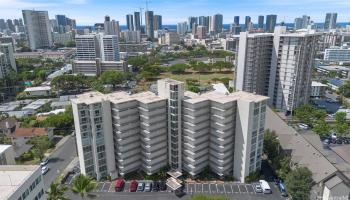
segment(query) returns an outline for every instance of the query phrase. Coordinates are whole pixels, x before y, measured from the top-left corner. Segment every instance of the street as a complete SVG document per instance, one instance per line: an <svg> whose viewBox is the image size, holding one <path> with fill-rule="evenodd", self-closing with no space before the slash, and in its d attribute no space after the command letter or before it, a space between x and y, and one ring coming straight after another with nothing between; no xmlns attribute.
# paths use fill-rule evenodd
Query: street
<svg viewBox="0 0 350 200"><path fill-rule="evenodd" d="M48 167L49 165L49 170L44 176L44 180L45 186L44 190L47 190L52 182L56 179L56 177L60 175L61 173L68 165L77 155L76 148L75 137L71 136L70 136L68 140L54 152L49 156L49 160Z"/></svg>

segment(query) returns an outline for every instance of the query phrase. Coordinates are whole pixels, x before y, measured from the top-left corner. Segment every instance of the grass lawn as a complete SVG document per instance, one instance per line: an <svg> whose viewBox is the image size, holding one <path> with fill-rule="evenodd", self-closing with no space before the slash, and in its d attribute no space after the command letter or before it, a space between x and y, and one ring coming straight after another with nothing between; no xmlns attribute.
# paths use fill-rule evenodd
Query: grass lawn
<svg viewBox="0 0 350 200"><path fill-rule="evenodd" d="M209 72L203 73L191 72L187 72L184 74L173 74L169 72L162 73L160 76L152 80L148 81L140 81L136 88L136 92L146 91L148 90L150 85L156 82L158 79L169 78L180 81L186 83L186 79L192 79L199 80L201 86L207 86L216 82L212 80L215 79L228 78L232 80L233 80L234 76L232 71L224 71L220 72L216 71L218 72Z"/></svg>

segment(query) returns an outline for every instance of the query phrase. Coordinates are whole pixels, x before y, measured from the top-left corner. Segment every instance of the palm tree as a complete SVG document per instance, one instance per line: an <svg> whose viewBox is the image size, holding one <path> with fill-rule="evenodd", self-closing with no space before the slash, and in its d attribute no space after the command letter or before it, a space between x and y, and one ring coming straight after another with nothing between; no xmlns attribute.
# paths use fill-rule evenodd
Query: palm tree
<svg viewBox="0 0 350 200"><path fill-rule="evenodd" d="M87 196L96 186L96 184L91 177L80 174L74 179L72 188L72 192L80 195L83 200L86 194Z"/></svg>
<svg viewBox="0 0 350 200"><path fill-rule="evenodd" d="M49 191L46 192L46 193L48 196L47 200L70 200L64 196L66 191L67 191L67 187L63 186L62 188L59 183L55 182L52 182L50 186Z"/></svg>

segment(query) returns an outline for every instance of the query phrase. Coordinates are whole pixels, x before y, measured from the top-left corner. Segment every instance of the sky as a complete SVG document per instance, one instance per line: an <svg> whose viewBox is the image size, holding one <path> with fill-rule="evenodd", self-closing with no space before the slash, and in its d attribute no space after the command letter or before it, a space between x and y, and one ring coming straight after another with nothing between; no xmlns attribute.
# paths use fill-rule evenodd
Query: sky
<svg viewBox="0 0 350 200"><path fill-rule="evenodd" d="M213 15L219 13L224 15L224 24L232 23L235 15L241 16L241 23L244 23L244 16L248 15L252 17L252 21L256 23L258 15L278 14L277 22L294 22L294 18L299 17L305 14L309 15L314 22L324 22L326 12L338 12L338 22L350 22L350 0L149 0L148 9L163 16L163 24L174 24L187 20L189 16ZM68 18L76 19L78 25L91 25L97 22L104 22L104 15L109 15L113 19L120 21L121 26L125 24L125 15L146 8L146 0L0 0L0 18L11 19L22 17L21 9L26 9L45 10L49 11L49 17L53 19L56 14L65 14Z"/></svg>

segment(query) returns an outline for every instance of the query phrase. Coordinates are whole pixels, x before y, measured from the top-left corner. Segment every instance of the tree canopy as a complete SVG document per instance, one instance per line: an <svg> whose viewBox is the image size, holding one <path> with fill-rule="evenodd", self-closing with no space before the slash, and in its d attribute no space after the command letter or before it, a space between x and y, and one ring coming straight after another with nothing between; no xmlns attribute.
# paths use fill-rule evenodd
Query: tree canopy
<svg viewBox="0 0 350 200"><path fill-rule="evenodd" d="M311 188L313 184L312 174L310 170L309 169L305 167L300 167L302 168L297 168L288 173L285 180L287 191L292 197L295 200L302 200L309 199Z"/></svg>

